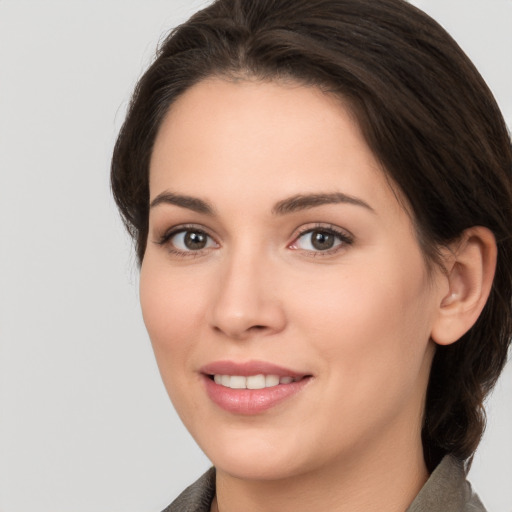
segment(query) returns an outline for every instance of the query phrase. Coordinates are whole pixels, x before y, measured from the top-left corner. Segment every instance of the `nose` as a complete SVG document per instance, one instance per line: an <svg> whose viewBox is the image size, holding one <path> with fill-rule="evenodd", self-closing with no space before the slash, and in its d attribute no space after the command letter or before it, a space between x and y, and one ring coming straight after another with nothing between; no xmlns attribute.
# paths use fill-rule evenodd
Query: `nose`
<svg viewBox="0 0 512 512"><path fill-rule="evenodd" d="M283 330L286 324L286 318L282 302L279 298L278 288L276 284L276 269L272 269L272 265L265 261L263 257L252 256L252 257L235 256L228 261L224 262L222 271L218 274L218 284L210 314L210 325L216 332L221 333L232 339L243 340L255 336L261 336L278 333Z"/></svg>

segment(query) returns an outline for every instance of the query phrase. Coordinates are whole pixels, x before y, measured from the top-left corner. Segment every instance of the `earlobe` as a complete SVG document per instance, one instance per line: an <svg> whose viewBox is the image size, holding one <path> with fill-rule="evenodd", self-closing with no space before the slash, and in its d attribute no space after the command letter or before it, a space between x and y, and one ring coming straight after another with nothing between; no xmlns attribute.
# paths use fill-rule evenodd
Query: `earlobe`
<svg viewBox="0 0 512 512"><path fill-rule="evenodd" d="M485 227L477 226L465 230L460 238L455 243L451 245L445 259L446 271L444 277L447 281L448 293L445 287L439 302L437 314L432 327L431 337L436 344L445 345L453 343L461 337L474 325L485 305L490 293L495 272L497 253L495 238L491 231Z"/></svg>

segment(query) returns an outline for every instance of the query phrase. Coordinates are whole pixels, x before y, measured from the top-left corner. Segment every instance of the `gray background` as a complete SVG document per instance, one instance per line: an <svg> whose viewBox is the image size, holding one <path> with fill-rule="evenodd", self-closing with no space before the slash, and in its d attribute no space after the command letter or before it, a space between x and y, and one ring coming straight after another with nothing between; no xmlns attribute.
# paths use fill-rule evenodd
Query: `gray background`
<svg viewBox="0 0 512 512"><path fill-rule="evenodd" d="M206 2L185 0L49 1L0 0L0 512L115 512L158 511L210 465L179 422L164 392L140 315L137 292L137 272L131 245L121 226L109 192L108 174L110 153L133 86L150 61L160 36ZM491 86L511 126L512 116L512 0L417 0L417 4L441 22L471 56ZM512 512L512 369L510 363L489 404L489 427L469 476L492 512Z"/></svg>

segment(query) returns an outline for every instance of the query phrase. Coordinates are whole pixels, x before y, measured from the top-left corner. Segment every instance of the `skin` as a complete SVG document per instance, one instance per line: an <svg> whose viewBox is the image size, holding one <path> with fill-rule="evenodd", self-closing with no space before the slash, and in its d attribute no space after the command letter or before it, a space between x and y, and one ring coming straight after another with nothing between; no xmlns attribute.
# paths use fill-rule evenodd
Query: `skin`
<svg viewBox="0 0 512 512"><path fill-rule="evenodd" d="M183 422L217 469L217 496L211 510L232 511L372 510L391 511L405 510L428 477L423 458L420 435L425 394L434 348L430 334L438 327L440 306L450 293L445 271L428 271L408 213L400 205L383 172L365 142L354 119L340 101L314 88L291 83L223 80L215 77L196 84L176 101L163 122L156 141L150 167L150 201L165 193L180 194L208 202L214 213L195 211L187 204L156 203L150 210L148 245L141 269L140 289L143 314L166 389ZM208 399L199 368L216 360L267 361L313 376L300 392L262 414L247 416L226 412ZM276 214L276 204L296 195L341 193L365 203L337 202ZM350 244L337 239L333 250L315 250L306 230L332 228L350 236ZM199 250L186 249L179 235L160 243L167 232L184 225L208 234L206 247Z"/></svg>

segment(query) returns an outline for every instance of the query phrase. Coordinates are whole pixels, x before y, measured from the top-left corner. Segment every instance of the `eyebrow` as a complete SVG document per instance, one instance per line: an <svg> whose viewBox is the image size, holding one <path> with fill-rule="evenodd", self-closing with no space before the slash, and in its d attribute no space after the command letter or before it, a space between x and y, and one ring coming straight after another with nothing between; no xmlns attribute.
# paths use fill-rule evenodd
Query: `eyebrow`
<svg viewBox="0 0 512 512"><path fill-rule="evenodd" d="M376 212L370 205L361 199L342 193L331 193L299 194L285 199L276 203L272 209L272 213L276 215L283 215L324 205L331 204L349 204L362 207L374 213ZM211 204L204 200L194 197L165 191L152 200L150 204L150 209L163 204L169 204L174 205L194 211L198 213L212 216L215 214L215 210Z"/></svg>
<svg viewBox="0 0 512 512"><path fill-rule="evenodd" d="M318 194L309 194L305 195L301 194L293 196L278 202L271 211L275 214L282 215L329 204L349 204L359 206L365 208L374 213L376 212L370 205L361 199L341 193L322 193Z"/></svg>
<svg viewBox="0 0 512 512"><path fill-rule="evenodd" d="M169 204L174 205L194 211L201 214L212 215L214 214L214 209L212 205L201 199L190 196L178 194L166 191L158 195L150 204L150 209L162 204Z"/></svg>

